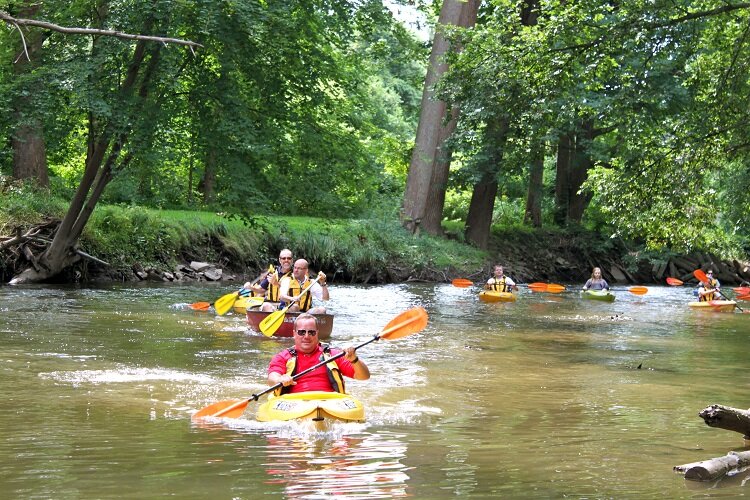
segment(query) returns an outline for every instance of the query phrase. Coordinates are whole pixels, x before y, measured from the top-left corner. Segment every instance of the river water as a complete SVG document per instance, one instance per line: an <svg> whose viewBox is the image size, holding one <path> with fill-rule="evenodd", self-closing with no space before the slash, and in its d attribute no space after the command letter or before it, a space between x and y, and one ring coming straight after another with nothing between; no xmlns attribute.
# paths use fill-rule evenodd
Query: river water
<svg viewBox="0 0 750 500"><path fill-rule="evenodd" d="M242 419L196 424L189 419L194 411L219 400L247 397L263 389L269 357L292 342L249 332L241 315L218 316L186 310L180 306L193 301L211 301L233 290L224 285L123 284L99 288L53 287L1 287L0 294L0 489L6 498L255 498L265 495L275 498L450 498L461 496L476 498L648 498L733 497L745 495L746 472L711 483L688 482L671 467L745 449L740 434L706 426L696 414L711 403L750 408L747 373L750 346L750 314L689 311L689 288L649 287L649 294L639 297L622 288L613 304L582 300L577 293L533 294L523 288L514 304L485 304L477 301L476 290L429 284L374 286L331 285L330 311L335 314L333 346L353 345L371 338L393 317L411 306L425 306L431 318L425 331L398 340L373 342L358 352L374 373L370 381L350 381L347 387L367 408L366 424L338 424L328 433L311 433L293 425L255 422L253 401Z"/></svg>

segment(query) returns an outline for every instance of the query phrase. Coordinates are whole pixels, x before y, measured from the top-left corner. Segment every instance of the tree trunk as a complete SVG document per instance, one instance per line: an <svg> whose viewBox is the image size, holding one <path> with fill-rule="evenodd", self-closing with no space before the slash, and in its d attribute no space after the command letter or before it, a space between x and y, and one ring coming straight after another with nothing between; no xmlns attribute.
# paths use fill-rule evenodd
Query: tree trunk
<svg viewBox="0 0 750 500"><path fill-rule="evenodd" d="M441 26L460 24L464 3L458 0L443 0L429 60L421 104L420 118L408 173L401 216L403 225L415 233L424 218L441 134L442 125L447 109L446 103L434 98L434 86L447 69L444 57L450 47L442 32Z"/></svg>
<svg viewBox="0 0 750 500"><path fill-rule="evenodd" d="M433 235L442 235L442 222L444 205L452 155L446 144L456 127L460 111L458 107L452 107L450 115L450 120L446 123L442 123L440 128L437 145L437 149L434 159L432 177L428 189L424 213L421 223L422 229ZM475 26L479 5L479 0L469 0L463 5L458 25L465 28Z"/></svg>
<svg viewBox="0 0 750 500"><path fill-rule="evenodd" d="M555 192L555 206L554 219L557 224L562 226L567 222L569 201L569 189L570 183L569 174L574 145L573 133L559 135L558 141L556 167Z"/></svg>
<svg viewBox="0 0 750 500"><path fill-rule="evenodd" d="M20 180L31 179L40 187L49 187L49 180L46 159L46 148L44 136L44 131L41 121L34 116L34 101L35 92L28 92L16 99L13 104L16 127L12 134L11 145L13 152L13 177ZM44 40L48 37L48 33L38 30L31 30L27 35L25 52L23 45L19 42L19 49L14 58L15 63L13 69L15 75L21 75L29 73L35 67L35 62L39 59ZM41 7L40 3L25 2L19 13L24 17L33 17Z"/></svg>
<svg viewBox="0 0 750 500"><path fill-rule="evenodd" d="M506 117L498 117L488 124L485 138L486 142L485 147L488 151L488 159L483 173L479 183L474 186L465 228L465 238L484 250L488 246L494 208L495 197L498 191L497 176L503 157L503 152L509 128L509 124Z"/></svg>
<svg viewBox="0 0 750 500"><path fill-rule="evenodd" d="M34 181L39 187L49 187L49 180L46 159L46 147L44 137L43 128L40 122L34 119L28 124L18 126L12 137L11 144L13 151L13 178L20 180L29 179ZM20 121L23 120L20 112L16 114Z"/></svg>
<svg viewBox="0 0 750 500"><path fill-rule="evenodd" d="M584 212L592 197L591 193L584 193L580 192L582 185L588 177L588 172L592 165L591 157L589 153L594 137L593 125L590 121L586 121L579 130L576 136L575 146L569 173L569 178L568 213L567 217L568 221L581 222Z"/></svg>
<svg viewBox="0 0 750 500"><path fill-rule="evenodd" d="M488 249L489 238L495 199L497 195L498 187L495 170L484 174L481 181L474 186L468 215L467 216L465 232L465 238L481 249Z"/></svg>
<svg viewBox="0 0 750 500"><path fill-rule="evenodd" d="M532 225L534 227L542 227L542 222L541 205L543 189L544 157L543 148L540 148L532 152L529 174L529 181L526 204L524 219L524 223Z"/></svg>
<svg viewBox="0 0 750 500"><path fill-rule="evenodd" d="M206 156L204 173L199 184L199 188L202 192L204 204L210 204L214 201L216 173L217 165L216 154L214 148L209 148Z"/></svg>

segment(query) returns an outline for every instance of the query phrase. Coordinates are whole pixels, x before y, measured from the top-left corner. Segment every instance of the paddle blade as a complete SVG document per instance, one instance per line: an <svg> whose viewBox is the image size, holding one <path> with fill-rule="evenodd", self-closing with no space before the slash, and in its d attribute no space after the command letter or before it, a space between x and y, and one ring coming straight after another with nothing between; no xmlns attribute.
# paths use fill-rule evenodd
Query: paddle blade
<svg viewBox="0 0 750 500"><path fill-rule="evenodd" d="M750 294L750 287L736 287L732 289L736 295L746 295Z"/></svg>
<svg viewBox="0 0 750 500"><path fill-rule="evenodd" d="M206 302L197 302L189 305L190 308L194 310L201 311L205 311L209 309L211 305L210 303Z"/></svg>
<svg viewBox="0 0 750 500"><path fill-rule="evenodd" d="M391 320L383 329L379 335L379 339L395 340L420 331L426 327L428 320L428 315L425 309L421 307L415 307L400 314Z"/></svg>
<svg viewBox="0 0 750 500"><path fill-rule="evenodd" d="M532 283L528 285L528 288L533 292L543 292L547 291L548 284L544 283L536 282L537 283Z"/></svg>
<svg viewBox="0 0 750 500"><path fill-rule="evenodd" d="M736 297L736 299L746 301L750 301L750 294L745 294L747 295L741 295Z"/></svg>
<svg viewBox="0 0 750 500"><path fill-rule="evenodd" d="M647 287L639 286L634 286L629 289L629 292L638 295L643 295L649 292Z"/></svg>
<svg viewBox="0 0 750 500"><path fill-rule="evenodd" d="M245 399L243 400L226 400L215 403L205 407L192 415L191 419L194 420L207 417L214 417L237 418L243 414L250 400Z"/></svg>
<svg viewBox="0 0 750 500"><path fill-rule="evenodd" d="M684 284L683 281L680 280L675 278L669 277L667 277L666 280L667 284L671 285L672 286L681 286Z"/></svg>
<svg viewBox="0 0 750 500"><path fill-rule="evenodd" d="M547 287L546 291L552 293L558 293L562 292L566 290L565 286L557 284L548 284Z"/></svg>
<svg viewBox="0 0 750 500"><path fill-rule="evenodd" d="M283 309L271 312L269 315L260 322L259 327L262 333L266 336L271 337L278 329L281 325L283 323L286 311L288 308L288 306Z"/></svg>
<svg viewBox="0 0 750 500"><path fill-rule="evenodd" d="M698 269L693 272L693 274L699 281L704 282L708 282L708 278L704 271Z"/></svg>
<svg viewBox="0 0 750 500"><path fill-rule="evenodd" d="M452 285L457 287L464 288L473 286L473 282L470 280L461 278L457 278L457 279L452 280Z"/></svg>
<svg viewBox="0 0 750 500"><path fill-rule="evenodd" d="M234 303L239 295L239 291L236 291L229 294L224 295L215 301L214 305L217 315L224 315L233 307Z"/></svg>

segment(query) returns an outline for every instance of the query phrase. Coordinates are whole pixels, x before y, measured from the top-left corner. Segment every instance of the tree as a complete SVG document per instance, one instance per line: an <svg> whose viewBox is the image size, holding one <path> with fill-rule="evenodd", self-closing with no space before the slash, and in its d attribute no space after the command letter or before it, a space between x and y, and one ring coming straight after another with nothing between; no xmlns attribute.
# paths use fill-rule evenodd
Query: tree
<svg viewBox="0 0 750 500"><path fill-rule="evenodd" d="M471 27L475 23L479 4L478 0L463 2L456 0L444 0L441 9L431 51L421 104L421 113L407 179L402 210L402 219L406 227L415 232L421 224L426 231L432 234L440 234L444 199L450 160L449 152L443 147L455 126L457 115L457 109L451 110L450 118L446 116L449 108L444 101L435 98L434 87L447 69L446 57L451 46L443 30L449 26Z"/></svg>

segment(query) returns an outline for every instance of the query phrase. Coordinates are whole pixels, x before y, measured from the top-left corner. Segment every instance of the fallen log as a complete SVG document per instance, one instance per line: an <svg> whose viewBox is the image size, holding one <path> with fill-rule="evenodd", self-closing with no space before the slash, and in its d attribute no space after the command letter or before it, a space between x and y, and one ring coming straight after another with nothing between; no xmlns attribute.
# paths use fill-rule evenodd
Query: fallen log
<svg viewBox="0 0 750 500"><path fill-rule="evenodd" d="M700 411L699 415L708 426L720 428L741 433L745 440L750 440L750 410L744 410L716 404L713 404Z"/></svg>
<svg viewBox="0 0 750 500"><path fill-rule="evenodd" d="M685 479L697 481L709 481L717 479L736 469L750 465L750 451L745 451L741 452L729 452L726 456L718 457L703 461L690 463L673 467L674 470L685 474Z"/></svg>

